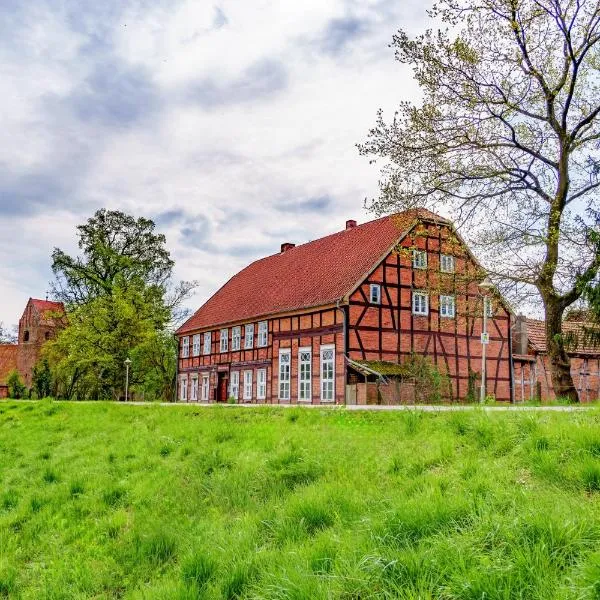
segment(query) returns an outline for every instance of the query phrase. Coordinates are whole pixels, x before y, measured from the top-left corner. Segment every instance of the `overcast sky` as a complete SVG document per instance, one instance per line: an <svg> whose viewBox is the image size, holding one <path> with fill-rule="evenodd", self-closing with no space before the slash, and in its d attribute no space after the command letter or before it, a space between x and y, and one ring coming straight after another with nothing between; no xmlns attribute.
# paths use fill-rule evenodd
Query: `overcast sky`
<svg viewBox="0 0 600 600"><path fill-rule="evenodd" d="M425 9L419 2L392 0L219 1L199 0L2 0L0 6L0 103L2 135L0 146L0 322L16 323L29 296L43 298L51 280L50 255L54 246L76 253L75 227L101 206L155 219L175 260L177 278L200 280L200 289L189 307L196 308L233 274L254 259L278 251L282 241L301 243L344 228L346 218L372 219L363 209L363 199L377 194L378 167L359 155L354 144L364 140L380 106L390 114L400 100L417 97L410 71L396 62L388 44L398 27L417 32L424 27Z"/></svg>

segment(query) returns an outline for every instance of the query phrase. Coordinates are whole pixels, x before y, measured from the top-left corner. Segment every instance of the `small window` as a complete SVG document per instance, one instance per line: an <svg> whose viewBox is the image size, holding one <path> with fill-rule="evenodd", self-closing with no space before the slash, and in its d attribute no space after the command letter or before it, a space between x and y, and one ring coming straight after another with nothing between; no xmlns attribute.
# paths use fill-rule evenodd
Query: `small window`
<svg viewBox="0 0 600 600"><path fill-rule="evenodd" d="M335 398L335 350L334 346L321 346L321 400L325 402L332 402Z"/></svg>
<svg viewBox="0 0 600 600"><path fill-rule="evenodd" d="M412 299L412 310L413 314L418 315L428 315L428 294L423 292L413 292Z"/></svg>
<svg viewBox="0 0 600 600"><path fill-rule="evenodd" d="M244 377L243 400L252 400L253 376L253 370L245 370L244 373Z"/></svg>
<svg viewBox="0 0 600 600"><path fill-rule="evenodd" d="M450 295L440 295L440 317L453 318L455 317L455 297Z"/></svg>
<svg viewBox="0 0 600 600"><path fill-rule="evenodd" d="M291 351L288 349L281 349L279 352L279 400L290 400L290 388L291 366Z"/></svg>
<svg viewBox="0 0 600 600"><path fill-rule="evenodd" d="M182 357L185 358L189 357L189 338L190 337L186 336L182 338Z"/></svg>
<svg viewBox="0 0 600 600"><path fill-rule="evenodd" d="M228 329L221 329L220 332L220 352L223 353L228 351Z"/></svg>
<svg viewBox="0 0 600 600"><path fill-rule="evenodd" d="M311 401L312 397L312 377L311 379L312 356L311 347L299 348L299 368L298 372L299 382L299 390L298 401Z"/></svg>
<svg viewBox="0 0 600 600"><path fill-rule="evenodd" d="M263 321L258 323L258 336L257 345L260 347L264 347L268 345L268 321Z"/></svg>
<svg viewBox="0 0 600 600"><path fill-rule="evenodd" d="M427 252L420 250L413 250L413 268L420 269L427 269Z"/></svg>
<svg viewBox="0 0 600 600"><path fill-rule="evenodd" d="M211 353L212 333L207 331L204 335L204 343L203 354L206 355L210 355Z"/></svg>
<svg viewBox="0 0 600 600"><path fill-rule="evenodd" d="M209 375L205 374L207 375L202 375L202 380L201 399L204 401L208 401L209 395Z"/></svg>
<svg viewBox="0 0 600 600"><path fill-rule="evenodd" d="M237 326L232 328L231 350L234 351L240 350L241 344L241 327Z"/></svg>
<svg viewBox="0 0 600 600"><path fill-rule="evenodd" d="M28 330L27 329L24 333L23 340L24 342L28 342L30 338L30 335Z"/></svg>
<svg viewBox="0 0 600 600"><path fill-rule="evenodd" d="M441 272L448 273L455 273L455 260L454 256L446 255L441 254L440 259L440 268Z"/></svg>
<svg viewBox="0 0 600 600"><path fill-rule="evenodd" d="M193 336L193 356L198 356L200 353L200 334L197 334Z"/></svg>
<svg viewBox="0 0 600 600"><path fill-rule="evenodd" d="M50 333L51 332L47 331L45 333L45 340L49 340L50 338Z"/></svg>
<svg viewBox="0 0 600 600"><path fill-rule="evenodd" d="M232 371L230 374L230 388L229 393L230 397L235 398L233 399L238 399L239 395L239 387L240 375L239 371Z"/></svg>
<svg viewBox="0 0 600 600"><path fill-rule="evenodd" d="M266 378L267 372L265 368L257 370L257 399L262 400L266 400Z"/></svg>
<svg viewBox="0 0 600 600"><path fill-rule="evenodd" d="M252 349L254 344L254 324L247 324L245 327L245 338L244 349Z"/></svg>
<svg viewBox="0 0 600 600"><path fill-rule="evenodd" d="M379 284L371 284L370 287L370 302L374 304L380 304L381 302L381 288Z"/></svg>

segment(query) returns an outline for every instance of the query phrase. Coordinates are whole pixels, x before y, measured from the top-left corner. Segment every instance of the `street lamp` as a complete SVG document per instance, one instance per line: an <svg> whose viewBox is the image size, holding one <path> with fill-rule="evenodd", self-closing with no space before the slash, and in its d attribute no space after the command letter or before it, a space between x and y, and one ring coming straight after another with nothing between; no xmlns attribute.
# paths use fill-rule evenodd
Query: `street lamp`
<svg viewBox="0 0 600 600"><path fill-rule="evenodd" d="M479 283L479 287L482 293L483 299L483 325L481 337L482 351L481 385L480 392L480 403L484 404L486 396L486 349L489 339L487 329L488 301L487 294L494 286L487 277L483 281Z"/></svg>
<svg viewBox="0 0 600 600"><path fill-rule="evenodd" d="M129 375L129 368L132 362L128 357L124 362L124 363L126 367L126 374L125 395L125 400L127 403L128 399L128 395Z"/></svg>

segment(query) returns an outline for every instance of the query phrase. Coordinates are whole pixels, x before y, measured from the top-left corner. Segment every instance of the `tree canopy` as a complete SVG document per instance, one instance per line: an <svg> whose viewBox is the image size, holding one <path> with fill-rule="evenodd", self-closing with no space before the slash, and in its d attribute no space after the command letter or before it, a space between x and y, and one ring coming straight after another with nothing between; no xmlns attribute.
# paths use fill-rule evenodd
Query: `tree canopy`
<svg viewBox="0 0 600 600"><path fill-rule="evenodd" d="M379 213L419 206L450 212L464 236L477 249L487 269L503 291L519 303L533 295L543 301L555 393L577 399L561 334L563 314L597 275L600 264L600 247L594 234L600 227L600 215L597 191L600 184L600 8L597 2L574 0L440 0L429 15L444 27L412 38L402 30L392 39L398 61L411 66L422 93L422 103L403 102L389 123L379 110L377 122L359 151L375 159L384 158L380 196L370 206Z"/></svg>

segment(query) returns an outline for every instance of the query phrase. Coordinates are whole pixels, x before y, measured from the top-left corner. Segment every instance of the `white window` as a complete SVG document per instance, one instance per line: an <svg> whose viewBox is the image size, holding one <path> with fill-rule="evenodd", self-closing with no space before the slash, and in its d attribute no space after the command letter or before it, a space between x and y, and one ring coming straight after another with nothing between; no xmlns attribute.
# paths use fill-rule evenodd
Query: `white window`
<svg viewBox="0 0 600 600"><path fill-rule="evenodd" d="M448 273L455 273L455 260L454 256L446 255L441 254L440 259L440 268L441 272Z"/></svg>
<svg viewBox="0 0 600 600"><path fill-rule="evenodd" d="M413 314L418 315L428 315L428 294L423 292L413 292L412 297L412 310Z"/></svg>
<svg viewBox="0 0 600 600"><path fill-rule="evenodd" d="M233 351L240 350L241 344L241 327L237 326L232 328L231 350Z"/></svg>
<svg viewBox="0 0 600 600"><path fill-rule="evenodd" d="M208 401L209 397L209 376L209 374L202 375L202 380L201 399L204 401Z"/></svg>
<svg viewBox="0 0 600 600"><path fill-rule="evenodd" d="M200 334L197 334L193 336L193 356L198 356L200 353Z"/></svg>
<svg viewBox="0 0 600 600"><path fill-rule="evenodd" d="M312 357L311 348L299 348L299 368L298 372L299 380L299 394L298 399L301 401L312 401L312 388L311 390L312 382L311 375Z"/></svg>
<svg viewBox="0 0 600 600"><path fill-rule="evenodd" d="M244 377L243 400L252 400L253 374L252 370L245 370L244 373Z"/></svg>
<svg viewBox="0 0 600 600"><path fill-rule="evenodd" d="M257 346L264 347L268 345L268 321L263 321L258 323L258 333Z"/></svg>
<svg viewBox="0 0 600 600"><path fill-rule="evenodd" d="M220 352L223 353L228 351L228 329L221 329L220 332Z"/></svg>
<svg viewBox="0 0 600 600"><path fill-rule="evenodd" d="M262 400L266 399L266 378L267 372L265 368L257 370L257 399Z"/></svg>
<svg viewBox="0 0 600 600"><path fill-rule="evenodd" d="M321 346L321 401L334 401L335 385L335 346Z"/></svg>
<svg viewBox="0 0 600 600"><path fill-rule="evenodd" d="M211 348L212 334L211 332L208 332L204 333L204 345L203 354L206 355L210 355L211 353Z"/></svg>
<svg viewBox="0 0 600 600"><path fill-rule="evenodd" d="M417 269L427 269L427 252L420 250L413 250L413 267Z"/></svg>
<svg viewBox="0 0 600 600"><path fill-rule="evenodd" d="M245 338L244 349L252 349L254 342L254 324L247 324L245 327Z"/></svg>
<svg viewBox="0 0 600 600"><path fill-rule="evenodd" d="M280 349L279 354L279 400L290 400L290 389L291 367L291 351L288 349Z"/></svg>
<svg viewBox="0 0 600 600"><path fill-rule="evenodd" d="M198 380L197 376L193 376L191 380L191 400L193 401L197 401L198 397Z"/></svg>
<svg viewBox="0 0 600 600"><path fill-rule="evenodd" d="M180 400L183 401L187 401L187 376L182 376L180 380Z"/></svg>
<svg viewBox="0 0 600 600"><path fill-rule="evenodd" d="M240 375L239 371L232 371L230 374L230 385L229 396L238 399L239 395L239 389Z"/></svg>
<svg viewBox="0 0 600 600"><path fill-rule="evenodd" d="M379 284L371 284L370 287L370 302L374 304L380 304L381 302L381 288Z"/></svg>
<svg viewBox="0 0 600 600"><path fill-rule="evenodd" d="M187 336L182 338L182 357L185 358L189 357L189 337Z"/></svg>
<svg viewBox="0 0 600 600"><path fill-rule="evenodd" d="M440 317L455 318L455 297L450 295L440 295Z"/></svg>

